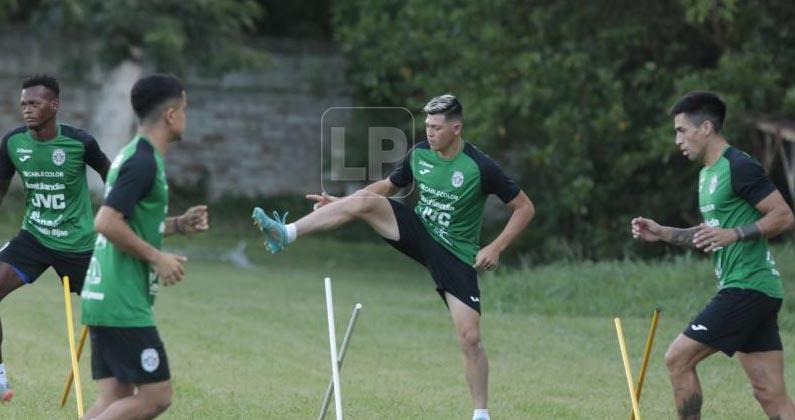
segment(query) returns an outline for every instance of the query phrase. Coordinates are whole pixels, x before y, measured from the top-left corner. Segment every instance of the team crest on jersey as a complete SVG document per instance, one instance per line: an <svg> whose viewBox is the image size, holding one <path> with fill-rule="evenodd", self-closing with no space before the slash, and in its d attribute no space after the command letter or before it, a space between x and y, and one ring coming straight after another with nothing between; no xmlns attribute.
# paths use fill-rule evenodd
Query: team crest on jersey
<svg viewBox="0 0 795 420"><path fill-rule="evenodd" d="M151 373L155 371L159 366L160 361L158 352L152 348L147 348L142 351L141 356L141 365L143 369L147 372Z"/></svg>
<svg viewBox="0 0 795 420"><path fill-rule="evenodd" d="M462 172L460 171L455 171L452 176L452 177L451 181L453 186L457 188L463 185L464 180L464 176Z"/></svg>
<svg viewBox="0 0 795 420"><path fill-rule="evenodd" d="M64 151L65 150L58 148L60 149L55 149L52 154L52 160L55 165L60 166L64 164L66 159L66 155Z"/></svg>
<svg viewBox="0 0 795 420"><path fill-rule="evenodd" d="M717 187L718 183L718 179L717 175L713 175L713 176L710 181L709 189L709 193L712 194L713 194Z"/></svg>

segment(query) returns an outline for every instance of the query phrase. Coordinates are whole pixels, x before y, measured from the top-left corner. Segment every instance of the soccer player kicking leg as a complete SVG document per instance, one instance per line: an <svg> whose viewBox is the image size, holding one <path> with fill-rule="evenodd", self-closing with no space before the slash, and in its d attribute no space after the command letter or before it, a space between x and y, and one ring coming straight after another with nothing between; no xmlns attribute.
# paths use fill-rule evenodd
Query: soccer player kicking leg
<svg viewBox="0 0 795 420"><path fill-rule="evenodd" d="M348 197L338 198L326 195L308 195L309 199L316 201L314 211L294 223L286 224L285 218L275 213L273 219L256 207L252 217L265 235L266 245L273 253L279 252L297 237L335 229L355 219L364 220L391 245L427 268L436 284L437 291L448 306L465 358L466 375L474 407L473 420L488 420L487 401L488 364L480 336L480 294L476 272L496 268L501 253L525 227L535 213L532 202L501 169L494 161L461 138L463 107L453 95L444 95L431 100L425 107L427 140L416 145L388 178L374 183ZM496 194L512 212L510 219L500 235L490 244L481 249L479 237L485 199L490 194ZM420 198L414 211L399 202L387 198L413 182L417 184Z"/></svg>

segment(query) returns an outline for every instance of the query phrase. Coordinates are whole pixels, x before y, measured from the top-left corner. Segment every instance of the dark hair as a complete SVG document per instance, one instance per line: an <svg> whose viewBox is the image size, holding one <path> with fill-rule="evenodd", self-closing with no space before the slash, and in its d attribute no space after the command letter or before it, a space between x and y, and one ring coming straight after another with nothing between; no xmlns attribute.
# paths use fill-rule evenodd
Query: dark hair
<svg viewBox="0 0 795 420"><path fill-rule="evenodd" d="M667 113L672 117L682 113L695 125L699 125L708 119L713 125L715 132L720 132L724 122L726 114L726 106L723 100L717 95L711 92L699 91L694 91L686 94L677 101Z"/></svg>
<svg viewBox="0 0 795 420"><path fill-rule="evenodd" d="M154 74L142 78L137 81L132 88L131 93L131 100L132 106L138 118L142 121L150 117L165 104L170 101L176 99L180 99L184 90L182 82L175 76L168 74Z"/></svg>
<svg viewBox="0 0 795 420"><path fill-rule="evenodd" d="M450 94L445 94L432 99L427 103L423 109L423 111L429 115L443 114L446 120L450 119L461 120L463 116L463 107L456 97Z"/></svg>
<svg viewBox="0 0 795 420"><path fill-rule="evenodd" d="M57 99L60 93L59 83L55 77L45 74L36 74L25 79L22 84L22 89L24 89L36 86L42 86L52 92Z"/></svg>

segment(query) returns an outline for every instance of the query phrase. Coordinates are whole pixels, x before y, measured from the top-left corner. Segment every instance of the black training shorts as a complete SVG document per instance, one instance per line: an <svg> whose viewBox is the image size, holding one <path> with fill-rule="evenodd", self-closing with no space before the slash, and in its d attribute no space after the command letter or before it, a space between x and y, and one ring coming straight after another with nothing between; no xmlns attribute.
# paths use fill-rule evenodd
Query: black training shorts
<svg viewBox="0 0 795 420"><path fill-rule="evenodd" d="M480 294L478 283L477 271L470 265L465 263L436 241L428 232L416 213L402 203L389 199L393 211L398 225L400 238L398 241L386 240L392 246L413 259L424 265L429 271L436 284L436 290L445 301L445 292L448 292L475 310L480 314Z"/></svg>
<svg viewBox="0 0 795 420"><path fill-rule="evenodd" d="M170 379L170 372L164 346L155 327L113 327L89 326L91 341L91 348L92 378L96 380L113 377L120 383L138 385L165 381Z"/></svg>
<svg viewBox="0 0 795 420"><path fill-rule="evenodd" d="M745 353L783 350L777 323L777 316L782 304L782 299L774 298L754 290L735 288L727 288L721 290L691 322L682 333L689 338L717 349L732 357L736 350Z"/></svg>
<svg viewBox="0 0 795 420"><path fill-rule="evenodd" d="M18 234L0 250L0 260L10 265L24 283L33 283L48 267L53 267L60 279L65 276L69 276L70 289L73 293L80 294L86 272L92 255L92 251L82 252L67 252L54 250L43 245L29 232L21 229Z"/></svg>

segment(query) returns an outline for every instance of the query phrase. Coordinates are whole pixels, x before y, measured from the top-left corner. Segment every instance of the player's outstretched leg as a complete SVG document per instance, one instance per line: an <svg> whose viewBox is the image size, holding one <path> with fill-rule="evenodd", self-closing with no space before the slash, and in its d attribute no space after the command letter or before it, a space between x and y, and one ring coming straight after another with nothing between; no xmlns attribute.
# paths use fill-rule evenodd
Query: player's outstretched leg
<svg viewBox="0 0 795 420"><path fill-rule="evenodd" d="M465 375L470 391L475 411L473 419L478 420L488 420L489 416L487 411L488 365L485 349L481 341L480 330L480 316L478 312L451 294L446 292L445 296L449 309L465 359Z"/></svg>
<svg viewBox="0 0 795 420"><path fill-rule="evenodd" d="M371 226L378 234L387 239L399 240L399 231L392 207L386 197L364 190L360 190L353 194L330 203L310 213L292 224L286 224L286 215L280 216L274 212L273 217L268 216L265 211L257 207L252 214L255 223L265 235L266 244L273 254L281 251L292 241L298 237L308 235L316 232L333 230L355 219L363 220Z"/></svg>
<svg viewBox="0 0 795 420"><path fill-rule="evenodd" d="M672 384L677 411L680 419L689 420L699 419L703 400L703 395L698 377L696 373L696 365L703 360L717 351L713 348L680 334L670 345L665 355L665 362L669 372L669 376Z"/></svg>
<svg viewBox="0 0 795 420"><path fill-rule="evenodd" d="M24 284L12 267L8 264L4 262L0 262L0 301L10 293ZM0 350L0 401L8 402L13 398L14 393L7 378L1 349ZM0 322L0 346L2 346L2 325Z"/></svg>
<svg viewBox="0 0 795 420"><path fill-rule="evenodd" d="M766 351L762 352L744 353L738 351L737 355L752 385L754 395L769 419L795 420L795 406L787 393L785 383L783 371L783 351Z"/></svg>

